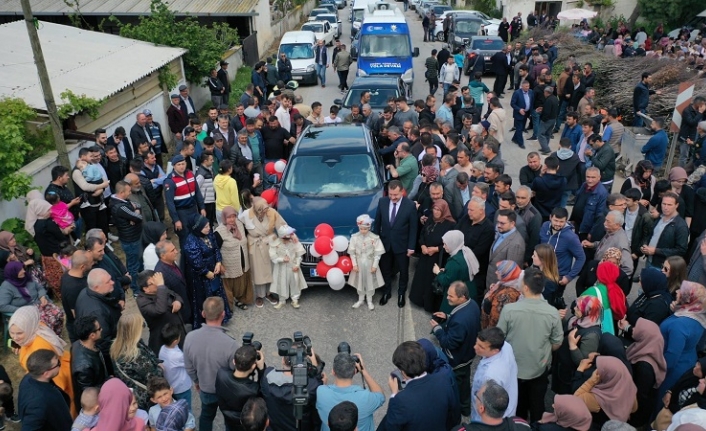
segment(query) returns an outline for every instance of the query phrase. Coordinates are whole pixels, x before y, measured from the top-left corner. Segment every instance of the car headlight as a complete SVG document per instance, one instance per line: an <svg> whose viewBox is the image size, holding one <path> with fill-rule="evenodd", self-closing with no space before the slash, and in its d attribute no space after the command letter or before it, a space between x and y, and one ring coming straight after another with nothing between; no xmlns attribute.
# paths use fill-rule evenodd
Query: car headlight
<svg viewBox="0 0 706 431"><path fill-rule="evenodd" d="M311 64L313 65L308 65L306 69L307 72L311 72L315 71L315 65Z"/></svg>
<svg viewBox="0 0 706 431"><path fill-rule="evenodd" d="M360 69L358 69L358 76L366 76L367 74L364 70Z"/></svg>
<svg viewBox="0 0 706 431"><path fill-rule="evenodd" d="M413 68L412 70L411 68L407 70L401 76L403 81L407 82L408 81L412 81L414 76Z"/></svg>

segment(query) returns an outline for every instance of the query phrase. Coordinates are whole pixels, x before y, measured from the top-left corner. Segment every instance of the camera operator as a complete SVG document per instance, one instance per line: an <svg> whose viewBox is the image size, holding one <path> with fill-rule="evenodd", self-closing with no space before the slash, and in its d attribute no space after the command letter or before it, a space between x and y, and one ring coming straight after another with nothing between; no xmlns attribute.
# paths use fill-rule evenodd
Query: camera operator
<svg viewBox="0 0 706 431"><path fill-rule="evenodd" d="M316 403L316 392L318 387L325 383L325 374L321 373L313 378L308 377L307 392L309 396L307 405L303 409L303 414L300 429L297 428L293 406L293 375L291 369L291 358L285 355L282 359L282 370L277 370L273 367L266 367L261 384L262 396L266 402L272 429L279 431L319 431L321 424L315 409ZM312 347L309 359L313 367L318 367L318 359Z"/></svg>
<svg viewBox="0 0 706 431"><path fill-rule="evenodd" d="M453 388L449 383L448 376L444 373L426 374L426 355L422 346L417 341L407 341L399 345L393 354L392 362L399 370L406 385L403 391L399 389L397 378L391 375L388 381L392 394L388 406L388 410L377 431L397 431L401 430L410 431L450 430L460 422L460 405Z"/></svg>
<svg viewBox="0 0 706 431"><path fill-rule="evenodd" d="M361 354L338 353L335 358L333 365L333 374L336 378L333 385L320 386L317 391L317 398L316 407L322 422L321 431L331 431L327 422L332 409L341 402L348 401L354 403L358 411L358 418L357 427L359 431L375 431L373 413L385 403L385 397L381 388L368 372L364 365ZM364 389L360 386L353 384L353 378L359 372L370 390Z"/></svg>
<svg viewBox="0 0 706 431"><path fill-rule="evenodd" d="M241 422L241 414L244 406L249 398L260 396L260 383L265 370L264 355L256 350L252 345L245 345L236 350L233 362L235 367L235 372L228 368L220 368L216 377L216 395L218 399L218 405L224 416L226 431L245 431ZM257 369L257 381L250 378Z"/></svg>
<svg viewBox="0 0 706 431"><path fill-rule="evenodd" d="M477 304L469 298L469 290L464 282L456 281L448 288L447 299L453 309L449 315L442 312L435 312L434 317L445 319L445 324L440 324L435 320L430 321L432 332L438 340L443 353L447 356L448 361L453 369L459 389L459 399L461 406L461 412L464 417L469 417L471 413L471 363L475 356L474 344L480 327L480 310Z"/></svg>

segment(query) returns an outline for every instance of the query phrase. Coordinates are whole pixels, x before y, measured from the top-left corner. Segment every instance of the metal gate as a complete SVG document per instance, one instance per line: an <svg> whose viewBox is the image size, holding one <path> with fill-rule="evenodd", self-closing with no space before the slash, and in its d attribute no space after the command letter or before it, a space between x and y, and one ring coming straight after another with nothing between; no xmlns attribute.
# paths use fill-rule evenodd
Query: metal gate
<svg viewBox="0 0 706 431"><path fill-rule="evenodd" d="M247 37L242 41L243 53L243 61L245 65L252 67L259 61L259 56L257 40L257 31Z"/></svg>

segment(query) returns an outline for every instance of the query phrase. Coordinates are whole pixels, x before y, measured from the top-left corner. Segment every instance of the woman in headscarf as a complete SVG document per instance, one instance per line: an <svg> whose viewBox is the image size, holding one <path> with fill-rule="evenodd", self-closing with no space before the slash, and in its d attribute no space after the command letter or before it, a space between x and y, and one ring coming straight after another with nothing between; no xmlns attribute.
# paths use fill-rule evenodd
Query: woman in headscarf
<svg viewBox="0 0 706 431"><path fill-rule="evenodd" d="M26 216L25 221L25 230L33 236L35 235L34 224L38 220L36 208L37 208L43 205L38 203L39 202L31 203L34 201L42 201L46 202L41 192L37 190L32 190L26 194L26 204L28 207ZM30 210L30 206L33 206L32 210Z"/></svg>
<svg viewBox="0 0 706 431"><path fill-rule="evenodd" d="M213 296L220 296L225 303L225 317L223 324L227 323L232 316L231 308L220 277L225 271L222 264L222 257L215 236L211 231L208 219L202 216L195 217L193 228L185 241L184 250L187 274L187 278L190 282L192 290L193 329L198 329L204 321L202 316L203 304L206 298Z"/></svg>
<svg viewBox="0 0 706 431"><path fill-rule="evenodd" d="M583 294L584 295L597 297L601 301L603 311L601 319L603 332L615 335L615 327L614 320L620 320L625 317L627 310L625 295L616 282L620 271L619 267L611 261L604 261L599 264L596 271L597 281L595 285L586 290Z"/></svg>
<svg viewBox="0 0 706 431"><path fill-rule="evenodd" d="M577 297L582 295L586 289L596 284L598 280L597 275L597 271L598 265L602 262L611 262L619 267L619 271L616 283L621 289L626 297L630 293L632 286L632 280L620 267L622 256L621 250L615 247L610 247L604 254L600 261L594 260L587 262L576 282L576 291Z"/></svg>
<svg viewBox="0 0 706 431"><path fill-rule="evenodd" d="M476 297L476 285L474 279L475 275L479 273L479 264L477 259L472 250L464 245L464 236L462 232L457 230L451 230L442 237L445 252L450 256L442 270L438 264L434 264L433 272L436 276L436 280L443 287L444 291L439 312L449 313L453 310L446 297L446 293L450 285L455 281L460 281L465 283L469 291L470 298Z"/></svg>
<svg viewBox="0 0 706 431"><path fill-rule="evenodd" d="M696 347L704 332L706 325L706 288L699 284L685 280L677 294L677 301L671 305L675 313L663 321L660 326L665 345L664 354L667 364L667 375L660 388L659 397L663 395L676 381L682 375L697 361Z"/></svg>
<svg viewBox="0 0 706 431"><path fill-rule="evenodd" d="M672 301L672 297L670 293L667 289L667 279L664 273L653 267L646 267L641 271L640 278L640 283L642 292L628 309L626 318L618 321L618 327L623 333L623 337L628 341L633 340L633 334L634 326L640 317L651 321L658 325L671 315L670 305Z"/></svg>
<svg viewBox="0 0 706 431"><path fill-rule="evenodd" d="M221 277L228 300L228 304L239 308L247 311L247 304L253 304L253 293L247 240L242 222L238 220L236 210L232 207L226 205L221 212L222 217L215 231L215 238L223 259L224 273Z"/></svg>
<svg viewBox="0 0 706 431"><path fill-rule="evenodd" d="M71 357L70 350L66 348L66 342L54 333L47 325L40 321L40 313L36 306L31 305L18 308L13 314L9 321L9 334L13 341L20 346L17 352L21 366L27 371L27 361L30 355L40 349L54 350L60 359L60 368L59 373L52 381L69 396L72 416L75 417L77 413L75 408L71 370Z"/></svg>
<svg viewBox="0 0 706 431"><path fill-rule="evenodd" d="M421 246L421 255L417 263L410 291L409 298L412 303L423 308L428 312L432 313L438 310L442 298L433 293L432 284L434 277L433 268L435 264L444 266L448 255L444 253L442 237L448 232L455 228L455 221L452 216L447 201L440 199L432 203L432 217L423 225L419 242Z"/></svg>
<svg viewBox="0 0 706 431"><path fill-rule="evenodd" d="M558 350L555 359L552 363L552 390L558 394L571 394L572 378L577 367L583 359L588 358L591 353L598 352L601 336L601 328L602 306L598 298L591 296L580 296L575 302L572 312L564 318L564 329L565 335L562 345Z"/></svg>
<svg viewBox="0 0 706 431"><path fill-rule="evenodd" d="M537 431L560 431L564 430L587 431L591 428L592 416L585 403L579 398L572 395L555 395L553 403L554 413L545 412L537 425Z"/></svg>
<svg viewBox="0 0 706 431"><path fill-rule="evenodd" d="M271 240L275 238L277 228L286 224L285 220L280 216L278 212L270 207L266 200L260 197L254 197L252 208L242 213L239 217L247 231L248 249L252 271L251 276L253 280L256 306L260 309L263 305L265 297L273 306L279 302L269 291L272 280L272 265L269 255L269 245Z"/></svg>
<svg viewBox="0 0 706 431"><path fill-rule="evenodd" d="M641 193L640 204L647 207L654 194L654 187L657 181L653 174L654 169L652 163L648 160L643 160L638 162L631 176L626 179L621 188L620 193L623 194L628 190L632 188L638 189Z"/></svg>
<svg viewBox="0 0 706 431"><path fill-rule="evenodd" d="M34 261L35 254L33 249L24 247L18 244L13 233L6 231L0 231L0 273L3 271L6 264L11 261L17 261L22 262L28 271L31 278L39 284L45 284L45 280L41 269L38 263Z"/></svg>
<svg viewBox="0 0 706 431"><path fill-rule="evenodd" d="M17 261L14 261L7 264L4 271L5 280L0 286L0 312L10 314L15 312L18 308L29 305L33 305L39 309L41 321L51 328L58 336L61 336L64 322L64 311L58 308L54 303L50 301L44 288L30 279L23 264Z"/></svg>
<svg viewBox="0 0 706 431"><path fill-rule="evenodd" d="M43 199L35 199L29 202L27 210L27 221L31 218L36 220L33 225L34 229L34 238L37 245L42 256L42 265L44 270L44 274L49 288L53 291L55 297L60 300L60 281L63 274L63 269L58 260L54 257L59 255L64 244L70 241L69 235L73 230L75 225L62 229L50 218L51 210L51 205Z"/></svg>
<svg viewBox="0 0 706 431"><path fill-rule="evenodd" d="M156 253L155 246L160 241L165 240L167 236L166 231L166 227L162 222L156 221L150 221L143 224L142 241L144 249L143 254L143 264L145 270L153 270L159 261L159 259Z"/></svg>
<svg viewBox="0 0 706 431"><path fill-rule="evenodd" d="M116 337L110 349L110 356L115 366L115 375L131 389L135 395L140 409L148 410L150 406L150 398L145 384L152 376L163 377L163 369L159 366L160 362L151 348L142 341L142 331L145 320L139 312L130 312L122 315L118 322Z"/></svg>
<svg viewBox="0 0 706 431"><path fill-rule="evenodd" d="M658 407L664 407L667 411L667 425L671 416L687 406L697 404L699 408L706 409L706 397L704 397L704 392L706 385L700 383L706 376L706 357L698 359L692 368L688 369L664 395ZM663 414L662 411L658 416L657 422L664 422L659 419ZM666 427L659 427L656 429L663 429Z"/></svg>
<svg viewBox="0 0 706 431"><path fill-rule="evenodd" d="M666 373L666 362L663 354L664 344L658 325L651 321L640 317L636 323L632 334L635 342L627 348L627 358L632 365L632 374L633 380L638 390L638 409L631 417L630 424L636 427L642 427L648 423L657 399L657 390L664 380Z"/></svg>
<svg viewBox="0 0 706 431"><path fill-rule="evenodd" d="M103 384L99 392L98 401L100 408L99 418L96 426L90 431L142 431L146 428L143 420L135 417L129 418L130 407L132 403L133 395L129 388L119 378L111 378Z"/></svg>
<svg viewBox="0 0 706 431"><path fill-rule="evenodd" d="M596 369L591 376L573 395L584 401L592 415L594 427L599 427L608 420L616 420L627 422L631 414L637 410L637 389L633 382L629 371L619 359L608 356L599 356L594 359ZM577 370L582 371L582 366L590 359L585 359Z"/></svg>
<svg viewBox="0 0 706 431"><path fill-rule="evenodd" d="M430 208L432 201L430 194L429 187L436 182L439 173L437 167L433 166L423 166L420 173L421 181L418 187L416 195L414 195L414 200L420 204L420 208L422 211Z"/></svg>
<svg viewBox="0 0 706 431"><path fill-rule="evenodd" d="M517 302L521 295L520 288L522 270L514 261L504 260L496 263L496 274L499 281L491 285L482 302L481 312L481 328L496 327L501 312L504 305Z"/></svg>

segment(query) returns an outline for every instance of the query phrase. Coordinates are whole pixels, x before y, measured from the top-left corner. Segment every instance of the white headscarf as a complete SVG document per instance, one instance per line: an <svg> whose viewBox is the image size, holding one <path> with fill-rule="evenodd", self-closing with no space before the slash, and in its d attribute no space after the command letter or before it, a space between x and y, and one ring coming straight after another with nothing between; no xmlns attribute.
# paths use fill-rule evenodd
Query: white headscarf
<svg viewBox="0 0 706 431"><path fill-rule="evenodd" d="M474 276L479 272L479 263L472 250L464 245L464 236L462 232L457 230L451 230L442 236L442 241L448 248L450 256L453 256L460 251L462 251L464 259L467 265L469 273L469 280L473 280Z"/></svg>
<svg viewBox="0 0 706 431"><path fill-rule="evenodd" d="M38 308L33 305L29 305L18 308L13 314L9 321L9 326L15 325L24 332L26 337L20 345L23 346L32 342L38 336L42 338L51 345L58 356L62 356L67 343L57 336L50 328L40 321L40 314Z"/></svg>

